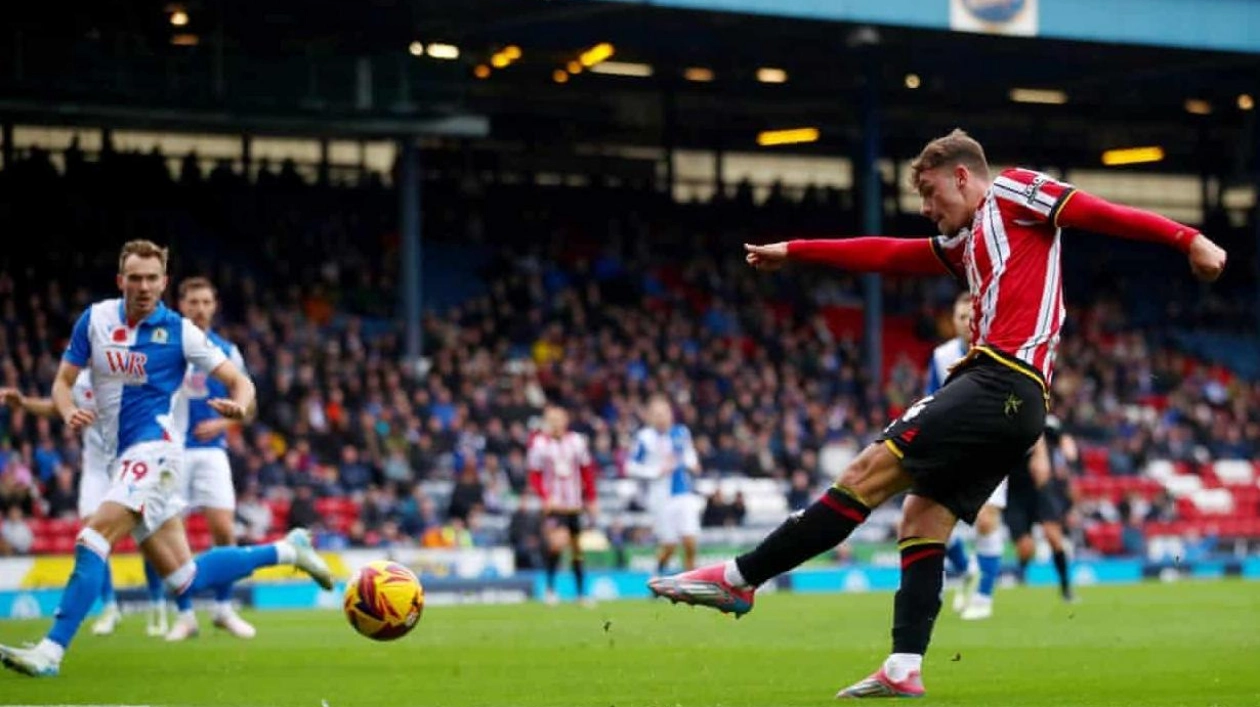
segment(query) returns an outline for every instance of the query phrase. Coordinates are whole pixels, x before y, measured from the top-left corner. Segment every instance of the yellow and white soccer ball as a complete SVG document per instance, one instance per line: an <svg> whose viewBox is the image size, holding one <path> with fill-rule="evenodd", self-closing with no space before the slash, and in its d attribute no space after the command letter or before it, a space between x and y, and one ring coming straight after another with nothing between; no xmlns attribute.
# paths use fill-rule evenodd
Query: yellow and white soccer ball
<svg viewBox="0 0 1260 707"><path fill-rule="evenodd" d="M398 639L412 630L422 615L424 604L424 590L416 575L403 565L387 560L369 562L354 573L345 588L343 609L352 627L361 634L374 640L385 641Z"/></svg>

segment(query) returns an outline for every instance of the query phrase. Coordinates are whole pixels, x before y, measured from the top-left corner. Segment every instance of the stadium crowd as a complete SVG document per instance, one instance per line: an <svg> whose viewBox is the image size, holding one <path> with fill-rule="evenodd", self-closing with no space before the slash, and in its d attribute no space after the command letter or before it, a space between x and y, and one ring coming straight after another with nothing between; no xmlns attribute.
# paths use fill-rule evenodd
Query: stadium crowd
<svg viewBox="0 0 1260 707"><path fill-rule="evenodd" d="M811 190L797 200L777 190L761 205L744 186L717 203L677 204L641 185L592 184L582 189L483 184L446 175L426 184L425 238L433 243L428 271L450 269L475 285L423 317L424 357L406 361L394 304L399 262L395 194L371 176L353 184L308 184L290 164L246 178L223 163L203 178L192 158L173 176L161 154L106 154L97 162L67 152L63 174L35 150L0 173L0 228L39 240L49 255L36 263L8 260L0 275L0 384L45 396L75 316L89 299L108 295L118 243L139 236L172 245L174 277L206 273L220 288L220 333L239 345L259 388L259 419L229 437L242 539L258 542L297 524L317 527L325 547L403 544L450 546L513 543L526 555L540 512L527 487L524 447L544 400L558 401L572 411L575 428L587 434L602 477L623 478L624 454L648 395L665 391L694 435L705 475L779 478L789 508L799 508L922 389L923 361L901 355L880 382L865 375L859 341L833 325L823 310L860 304L860 280L817 271L765 278L743 267L738 245L745 239L836 233L856 227L833 213L853 214L837 191ZM1128 324L1123 301L1100 293L1087 308L1071 311L1053 386L1054 409L1084 450L1104 450L1109 475L1138 476L1154 458L1199 464L1216 459L1254 459L1260 444L1260 382L1245 380L1174 350L1160 331ZM30 517L73 518L80 445L59 423L0 408L0 554L38 550ZM926 281L884 280L885 310L909 320L923 343L950 336L944 314L957 286L944 278ZM1092 523L1122 521L1138 529L1124 551L1141 553L1141 520L1174 520L1178 506L1164 496L1080 500L1074 518L1077 533ZM744 523L744 499L714 495L705 514L706 526ZM614 545L642 538L612 530ZM1065 473L1085 474L1083 454ZM38 236L17 226L42 222ZM774 232L775 224L794 224L791 233Z"/></svg>

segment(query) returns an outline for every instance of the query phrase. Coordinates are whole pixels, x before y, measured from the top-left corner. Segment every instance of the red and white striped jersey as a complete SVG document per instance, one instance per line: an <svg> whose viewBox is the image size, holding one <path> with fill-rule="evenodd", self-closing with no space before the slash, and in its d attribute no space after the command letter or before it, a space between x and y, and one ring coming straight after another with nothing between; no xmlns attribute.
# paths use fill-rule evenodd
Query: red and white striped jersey
<svg viewBox="0 0 1260 707"><path fill-rule="evenodd" d="M1024 169L1007 169L996 178L976 212L970 227L952 236L937 236L932 242L937 254L959 280L967 281L972 297L971 340L974 346L1020 361L1040 372L1047 384L1051 378L1065 312L1062 300L1061 239L1056 220L1061 209L1075 189L1042 173Z"/></svg>
<svg viewBox="0 0 1260 707"><path fill-rule="evenodd" d="M585 437L570 430L558 438L540 432L533 435L528 445L526 461L531 483L540 496L554 510L578 511L582 509L585 501L595 500L594 465Z"/></svg>

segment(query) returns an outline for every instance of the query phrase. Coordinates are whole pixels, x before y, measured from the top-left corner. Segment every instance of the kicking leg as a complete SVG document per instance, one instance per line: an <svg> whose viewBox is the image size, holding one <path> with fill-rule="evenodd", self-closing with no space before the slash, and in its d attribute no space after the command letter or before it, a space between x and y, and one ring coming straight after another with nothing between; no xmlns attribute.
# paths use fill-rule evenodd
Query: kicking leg
<svg viewBox="0 0 1260 707"><path fill-rule="evenodd" d="M901 467L898 459L883 444L872 444L850 463L836 484L827 490L820 499L805 509L791 515L753 550L725 563L713 565L670 577L656 578L648 583L653 594L686 603L708 606L739 616L751 610L756 587L841 543L866 519L871 509L910 486L911 478Z"/></svg>
<svg viewBox="0 0 1260 707"><path fill-rule="evenodd" d="M312 547L307 531L299 528L292 531L282 540L268 545L241 547L217 547L201 555L194 561L191 556L181 522L172 518L142 543L142 549L146 556L163 575L167 589L181 602L190 601L197 593L245 578L259 568L278 565L291 565L309 575L325 590L333 588L332 577L327 566Z"/></svg>

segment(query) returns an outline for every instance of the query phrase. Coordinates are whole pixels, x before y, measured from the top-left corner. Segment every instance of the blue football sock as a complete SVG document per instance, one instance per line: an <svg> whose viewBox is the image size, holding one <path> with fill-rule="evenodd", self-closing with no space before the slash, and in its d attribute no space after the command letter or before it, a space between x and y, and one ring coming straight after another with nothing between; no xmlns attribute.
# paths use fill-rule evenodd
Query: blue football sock
<svg viewBox="0 0 1260 707"><path fill-rule="evenodd" d="M196 576L179 598L189 597L201 591L212 589L217 590L226 584L229 592L232 583L249 575L259 568L278 564L278 554L274 545L241 547L215 547L196 558Z"/></svg>
<svg viewBox="0 0 1260 707"><path fill-rule="evenodd" d="M116 604L116 596L113 582L111 565L106 560L103 570L103 575L100 593L100 598L103 606L108 606L112 604Z"/></svg>
<svg viewBox="0 0 1260 707"><path fill-rule="evenodd" d="M73 572L64 590L54 623L47 636L49 640L65 648L67 648L90 609L101 593L102 579L108 561L88 547L81 544L76 546Z"/></svg>
<svg viewBox="0 0 1260 707"><path fill-rule="evenodd" d="M1001 556L996 555L978 555L977 559L979 567L980 575L977 591L980 595L991 597L993 593L1000 571Z"/></svg>
<svg viewBox="0 0 1260 707"><path fill-rule="evenodd" d="M961 537L955 536L949 542L946 549L946 557L952 569L958 573L965 573L968 568L968 559L965 544Z"/></svg>
<svg viewBox="0 0 1260 707"><path fill-rule="evenodd" d="M165 599L165 589L162 578L155 567L147 559L143 559L143 564L148 594L150 602L154 604L159 604Z"/></svg>

